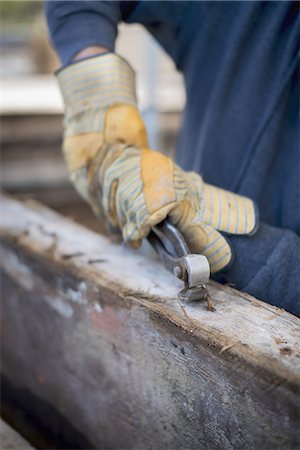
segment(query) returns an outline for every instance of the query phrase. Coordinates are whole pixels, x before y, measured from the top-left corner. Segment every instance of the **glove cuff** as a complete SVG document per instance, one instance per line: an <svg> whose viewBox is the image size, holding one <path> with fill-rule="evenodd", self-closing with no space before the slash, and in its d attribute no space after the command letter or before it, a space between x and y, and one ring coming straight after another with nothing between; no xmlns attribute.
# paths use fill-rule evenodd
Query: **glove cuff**
<svg viewBox="0 0 300 450"><path fill-rule="evenodd" d="M215 229L229 234L240 235L254 235L258 226L258 212L254 202L250 199L244 196L204 183L203 190L203 221Z"/></svg>
<svg viewBox="0 0 300 450"><path fill-rule="evenodd" d="M105 112L111 106L119 104L129 104L135 106L137 105L137 101L135 89L135 75L134 71L131 67L124 59L113 53L107 53L102 55L76 62L57 73L57 77L63 97L65 106L65 122L66 136L73 136L81 133L96 132L102 131Z"/></svg>

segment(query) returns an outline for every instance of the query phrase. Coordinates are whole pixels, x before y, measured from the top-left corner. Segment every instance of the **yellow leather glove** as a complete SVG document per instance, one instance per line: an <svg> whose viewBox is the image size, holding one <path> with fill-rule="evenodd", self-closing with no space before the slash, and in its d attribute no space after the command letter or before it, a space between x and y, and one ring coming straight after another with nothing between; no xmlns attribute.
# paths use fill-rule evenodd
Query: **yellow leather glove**
<svg viewBox="0 0 300 450"><path fill-rule="evenodd" d="M200 176L192 172L184 172L169 158L158 152L148 149L147 136L144 124L136 107L134 72L122 58L110 53L80 61L60 71L58 77L66 106L65 121L64 152L71 178L80 194L89 202L97 214L104 217L112 231L122 233L124 240L136 248L153 226L168 216L184 235L191 251L202 253L207 256L212 272L217 272L229 264L232 257L230 246L225 238L219 231L236 234L252 234L256 228L255 208L251 200L204 183Z"/></svg>

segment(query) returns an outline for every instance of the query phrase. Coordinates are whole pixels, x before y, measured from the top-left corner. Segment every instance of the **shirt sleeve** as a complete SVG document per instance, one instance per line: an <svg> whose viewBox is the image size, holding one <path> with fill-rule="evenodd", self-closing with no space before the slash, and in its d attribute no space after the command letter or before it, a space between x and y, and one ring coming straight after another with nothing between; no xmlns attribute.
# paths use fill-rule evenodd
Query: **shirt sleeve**
<svg viewBox="0 0 300 450"><path fill-rule="evenodd" d="M234 254L234 262L227 272L215 277L216 281L226 281L233 284L237 289L247 292L252 295L271 304L284 309L295 315L300 316L300 284L299 280L300 256L300 237L295 233L289 230L272 227L262 223L254 236L230 236L230 241Z"/></svg>
<svg viewBox="0 0 300 450"><path fill-rule="evenodd" d="M121 19L121 12L120 1L61 1L45 0L45 10L51 41L60 58L63 65L70 63L75 54L84 48L94 45L99 45L107 48L111 51L114 51L118 23Z"/></svg>

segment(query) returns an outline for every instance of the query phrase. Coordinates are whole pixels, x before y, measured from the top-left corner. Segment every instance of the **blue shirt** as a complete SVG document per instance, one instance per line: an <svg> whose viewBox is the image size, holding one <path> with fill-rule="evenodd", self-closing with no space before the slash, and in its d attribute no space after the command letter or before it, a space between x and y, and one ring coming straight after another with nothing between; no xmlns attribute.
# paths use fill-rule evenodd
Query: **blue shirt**
<svg viewBox="0 0 300 450"><path fill-rule="evenodd" d="M184 76L187 98L177 149L177 161L184 169L198 171L207 182L250 197L257 202L260 215L260 227L254 237L229 236L235 257L229 270L216 276L217 281L227 281L261 299L300 315L300 163L299 138L299 2L263 2L121 1L46 1L46 11L52 41L64 64L68 64L77 52L90 45L101 45L113 51L119 21L142 23L171 57Z"/></svg>

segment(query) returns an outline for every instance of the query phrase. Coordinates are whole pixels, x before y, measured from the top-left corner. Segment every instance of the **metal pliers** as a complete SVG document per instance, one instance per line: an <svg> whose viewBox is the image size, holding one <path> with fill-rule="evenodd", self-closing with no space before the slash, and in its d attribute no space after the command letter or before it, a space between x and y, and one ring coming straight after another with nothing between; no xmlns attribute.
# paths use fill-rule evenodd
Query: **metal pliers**
<svg viewBox="0 0 300 450"><path fill-rule="evenodd" d="M213 310L212 302L207 289L205 285L208 281L210 276L210 267L207 259L204 255L196 254L191 254L183 236L175 226L171 223L169 219L166 219L154 227L148 236L148 241L158 254L166 268L178 278L185 282L185 288L181 290L178 294L179 299L190 302L201 300L207 300L208 310Z"/></svg>

